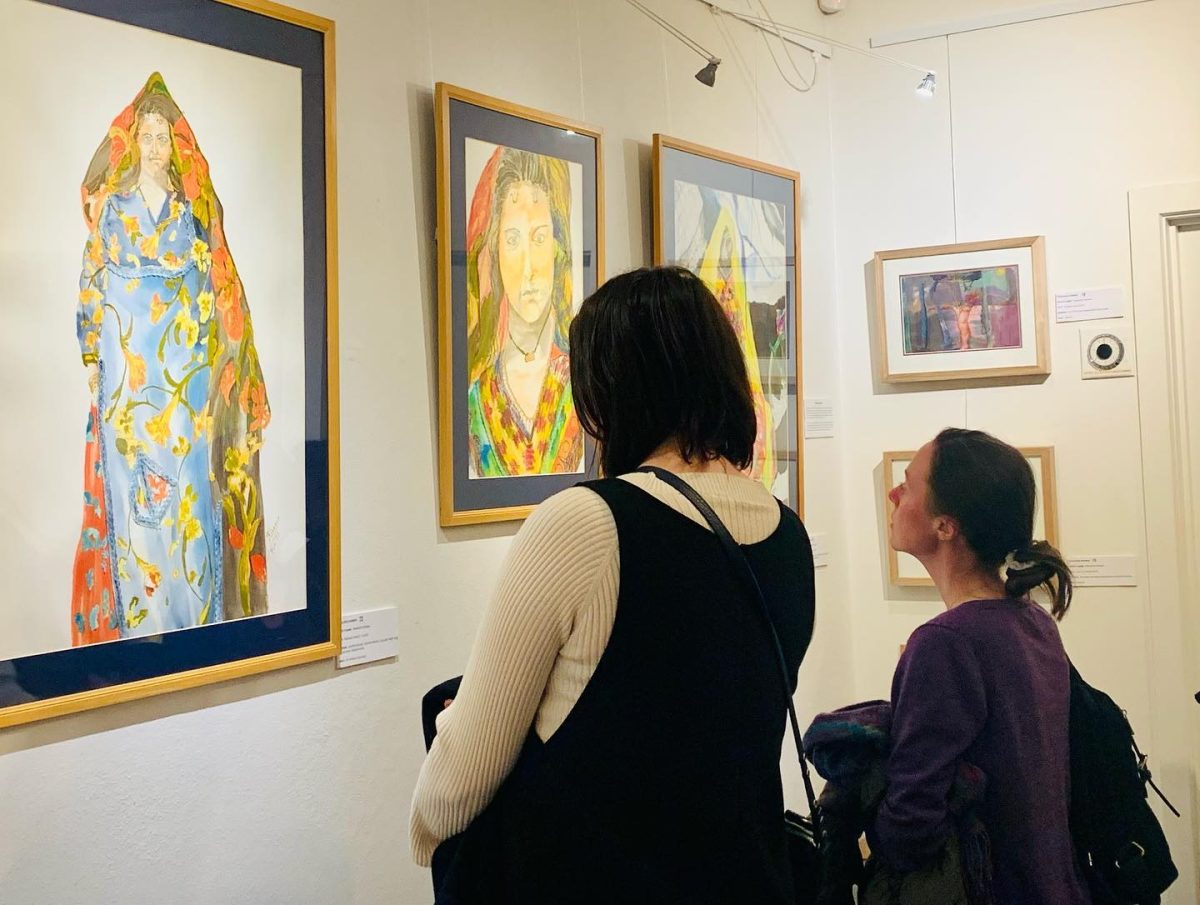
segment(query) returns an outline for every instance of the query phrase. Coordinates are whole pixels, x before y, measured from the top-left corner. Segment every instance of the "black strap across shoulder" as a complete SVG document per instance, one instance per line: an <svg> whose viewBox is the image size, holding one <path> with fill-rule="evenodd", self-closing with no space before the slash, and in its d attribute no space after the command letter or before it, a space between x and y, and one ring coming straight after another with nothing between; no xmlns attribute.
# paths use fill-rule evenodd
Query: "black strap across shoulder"
<svg viewBox="0 0 1200 905"><path fill-rule="evenodd" d="M709 504L694 488L675 474L657 466L642 466L639 471L652 474L675 489L689 500L706 521L722 544L732 566L742 577L751 599L757 601L777 658L785 703L802 773L806 796L814 823L814 835L819 833L815 796L807 764L804 746L792 698L792 692L784 652L758 579L747 556Z"/></svg>

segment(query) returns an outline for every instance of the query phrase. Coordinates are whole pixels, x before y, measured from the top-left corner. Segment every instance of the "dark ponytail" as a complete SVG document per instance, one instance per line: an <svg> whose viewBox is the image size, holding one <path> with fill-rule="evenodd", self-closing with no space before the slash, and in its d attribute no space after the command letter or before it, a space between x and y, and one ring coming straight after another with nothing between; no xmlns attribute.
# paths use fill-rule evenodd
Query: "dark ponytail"
<svg viewBox="0 0 1200 905"><path fill-rule="evenodd" d="M1073 590L1072 574L1069 567L1057 549L1044 540L1033 542L1028 549L1014 551L1005 572L1005 593L1011 597L1023 597L1038 587L1044 587L1052 601L1052 615L1061 621L1069 608Z"/></svg>
<svg viewBox="0 0 1200 905"><path fill-rule="evenodd" d="M982 568L999 570L1005 564L1005 593L1011 597L1022 597L1039 587L1045 588L1051 599L1053 617L1061 621L1070 606L1073 588L1071 571L1060 553L1048 541L1032 539L1037 489L1030 466L1019 450L984 432L947 428L935 438L929 478L932 513L954 518Z"/></svg>

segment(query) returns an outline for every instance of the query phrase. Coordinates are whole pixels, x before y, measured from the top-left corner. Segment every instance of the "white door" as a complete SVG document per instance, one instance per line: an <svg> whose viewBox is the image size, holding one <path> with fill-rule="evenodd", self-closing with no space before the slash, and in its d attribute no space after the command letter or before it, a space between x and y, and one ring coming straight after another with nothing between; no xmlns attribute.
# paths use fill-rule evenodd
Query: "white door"
<svg viewBox="0 0 1200 905"><path fill-rule="evenodd" d="M1164 905L1194 905L1200 901L1197 854L1200 843L1200 705L1193 695L1200 691L1200 183L1139 189L1130 193L1130 219L1143 469L1146 511L1151 659L1152 731L1148 741L1155 778L1184 816L1178 820L1162 807L1157 808L1182 876L1164 899Z"/></svg>

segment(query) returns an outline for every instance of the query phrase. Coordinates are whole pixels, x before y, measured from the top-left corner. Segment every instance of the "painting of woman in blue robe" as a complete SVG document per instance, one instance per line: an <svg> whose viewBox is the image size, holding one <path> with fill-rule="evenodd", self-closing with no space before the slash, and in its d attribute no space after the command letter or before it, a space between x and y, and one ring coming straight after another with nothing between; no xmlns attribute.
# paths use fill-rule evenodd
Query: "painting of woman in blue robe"
<svg viewBox="0 0 1200 905"><path fill-rule="evenodd" d="M159 74L154 73L131 104L114 119L87 172L80 194L89 231L80 278L76 328L92 399L86 430L82 528L76 553L71 614L72 643L78 645L201 626L268 611L264 516L258 457L270 414L244 290L225 238L222 209L194 134Z"/></svg>

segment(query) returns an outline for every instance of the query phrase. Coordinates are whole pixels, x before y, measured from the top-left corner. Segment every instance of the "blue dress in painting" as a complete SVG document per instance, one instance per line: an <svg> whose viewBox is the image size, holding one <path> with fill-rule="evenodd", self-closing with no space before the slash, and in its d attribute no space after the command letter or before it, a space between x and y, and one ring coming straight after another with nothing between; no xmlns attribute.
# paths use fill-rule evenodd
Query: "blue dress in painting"
<svg viewBox="0 0 1200 905"><path fill-rule="evenodd" d="M83 364L99 371L87 424L84 469L83 520L75 560L71 614L71 643L79 645L190 628L267 612L264 514L259 475L259 453L270 414L242 284L225 240L222 209L193 133L156 73L138 96L115 120L95 156L83 186L83 207L89 230L80 283L76 324ZM140 186L136 139L141 121L169 124L169 188L160 206L150 207Z"/></svg>
<svg viewBox="0 0 1200 905"><path fill-rule="evenodd" d="M106 492L107 525L113 556L114 601L109 617L120 629L122 638L217 622L223 614L220 547L223 520L211 492L209 440L205 418L211 381L207 325L215 307L209 272L212 264L207 239L195 222L189 201L168 197L161 210L151 211L137 190L108 197L98 226L99 247L88 246L82 280L78 330L84 354L94 351L100 371L98 395L99 424L88 425L97 436Z"/></svg>

